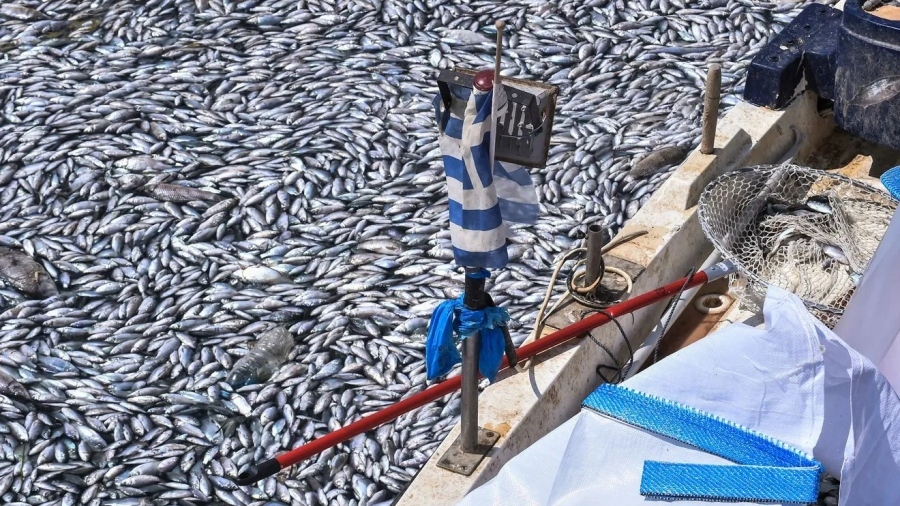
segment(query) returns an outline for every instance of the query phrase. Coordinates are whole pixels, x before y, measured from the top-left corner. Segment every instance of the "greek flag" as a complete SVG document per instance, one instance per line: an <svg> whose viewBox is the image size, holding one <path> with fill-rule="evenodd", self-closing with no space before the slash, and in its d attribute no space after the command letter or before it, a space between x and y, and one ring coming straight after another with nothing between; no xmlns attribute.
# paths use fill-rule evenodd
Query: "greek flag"
<svg viewBox="0 0 900 506"><path fill-rule="evenodd" d="M448 186L451 240L456 264L464 267L503 268L508 262L507 239L511 234L509 223L533 224L537 221L539 206L533 182L526 167L493 160L492 132L494 124L493 110L503 110L506 101L501 87L495 87L495 91L484 92L459 86L451 86L452 101L449 108L445 108L440 93L435 99L435 110L440 131L439 140ZM497 105L492 99L497 96Z"/></svg>

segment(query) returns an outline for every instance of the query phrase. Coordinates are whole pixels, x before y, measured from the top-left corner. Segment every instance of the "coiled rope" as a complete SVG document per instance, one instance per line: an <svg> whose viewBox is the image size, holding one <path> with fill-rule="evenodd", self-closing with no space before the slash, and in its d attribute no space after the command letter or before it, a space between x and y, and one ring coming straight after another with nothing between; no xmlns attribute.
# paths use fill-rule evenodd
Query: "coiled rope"
<svg viewBox="0 0 900 506"><path fill-rule="evenodd" d="M583 269L580 275L576 274L580 266L586 265L586 258L579 260L574 267L566 284L566 292L553 306L548 313L547 309L556 283L563 266L577 255L586 255L587 249L582 246L561 254L554 270L543 301L536 316L534 329L530 335L523 341L522 345L540 339L547 318L575 300L590 308L601 310L612 305L612 302L603 305L584 300L579 293L590 293L598 287L601 279L596 280L591 286L577 286L575 282L583 278ZM647 234L647 231L638 231L612 241L601 249L601 254L605 254L615 248L636 238ZM604 266L604 272L609 272L620 276L626 281L626 288L623 297L631 293L633 286L633 281L630 275L620 269L609 266ZM532 366L531 359L518 363L516 369L520 372L524 372ZM619 364L612 352L591 336L592 340L612 357L614 362ZM628 339L622 327L616 319L608 315L619 328L624 340L628 343ZM605 381L605 375L599 371L603 368L598 365L598 372ZM622 370L619 366L618 377L622 378ZM632 350L629 342L628 349Z"/></svg>

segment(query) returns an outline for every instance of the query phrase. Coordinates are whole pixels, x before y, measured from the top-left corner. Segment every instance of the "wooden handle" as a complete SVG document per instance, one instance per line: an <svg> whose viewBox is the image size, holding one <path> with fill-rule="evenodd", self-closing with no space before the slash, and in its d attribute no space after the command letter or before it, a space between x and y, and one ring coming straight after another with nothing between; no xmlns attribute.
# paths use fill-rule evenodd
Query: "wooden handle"
<svg viewBox="0 0 900 506"><path fill-rule="evenodd" d="M721 87L721 66L715 62L709 68L706 85L706 91L705 104L702 117L703 125L700 149L702 154L713 154L714 148Z"/></svg>

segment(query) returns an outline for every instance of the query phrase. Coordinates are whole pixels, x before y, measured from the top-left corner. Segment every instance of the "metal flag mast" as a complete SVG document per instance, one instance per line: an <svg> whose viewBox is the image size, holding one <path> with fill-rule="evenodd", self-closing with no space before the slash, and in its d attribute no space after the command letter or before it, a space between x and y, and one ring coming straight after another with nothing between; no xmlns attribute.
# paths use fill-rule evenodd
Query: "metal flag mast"
<svg viewBox="0 0 900 506"><path fill-rule="evenodd" d="M460 436L437 463L438 467L469 476L499 439L499 435L495 432L483 429L478 422L478 362L481 349L481 336L478 331L462 341ZM492 91L491 103L492 121L490 140L489 158L491 167L498 163L496 159L496 142L499 123L498 114L499 98L502 92L500 76L503 31L505 27L504 21L500 20L496 22L496 44L494 73L491 77L486 69L476 74L473 86L480 91ZM473 311L482 311L487 304L485 289L486 276L481 268L466 267L463 303L466 308ZM508 329L503 326L507 360L514 366L517 362L516 353Z"/></svg>

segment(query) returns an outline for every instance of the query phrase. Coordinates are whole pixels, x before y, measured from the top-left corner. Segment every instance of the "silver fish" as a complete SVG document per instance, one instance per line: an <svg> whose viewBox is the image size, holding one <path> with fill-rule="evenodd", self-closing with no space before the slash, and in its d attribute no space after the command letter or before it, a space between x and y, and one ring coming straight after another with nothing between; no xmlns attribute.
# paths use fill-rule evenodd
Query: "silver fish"
<svg viewBox="0 0 900 506"><path fill-rule="evenodd" d="M60 294L57 287L44 268L30 256L20 251L0 246L0 277L27 295L45 298Z"/></svg>
<svg viewBox="0 0 900 506"><path fill-rule="evenodd" d="M748 64L760 47L809 3L710 2L699 8L682 0L546 3L526 9L515 3L243 0L167 0L91 2L12 0L0 4L0 245L20 252L39 264L63 293L43 300L27 300L9 281L0 286L0 369L10 373L32 399L3 394L0 422L0 496L5 503L113 505L174 504L370 504L390 500L406 487L460 417L458 392L302 464L285 476L238 488L232 478L252 464L345 425L425 386L423 335L434 306L461 293L463 274L453 263L445 177L432 108L436 70L458 66L481 69L492 57L493 27L484 26L483 11L507 20L501 66L512 75L560 85L547 167L530 170L542 212L536 225L513 230L508 267L494 271L488 289L510 313L514 340L525 337L559 255L577 246L589 224L606 223L615 234L672 174L662 164L635 178L630 165L664 145L690 150L699 144L703 81L709 61L722 61L722 115L738 102ZM280 325L297 338L283 365L263 383L232 387L227 375L265 332Z"/></svg>
<svg viewBox="0 0 900 506"><path fill-rule="evenodd" d="M848 258L842 249L836 246L829 244L821 243L820 241L819 245L822 249L825 254L832 259L842 264L850 266L850 262Z"/></svg>

